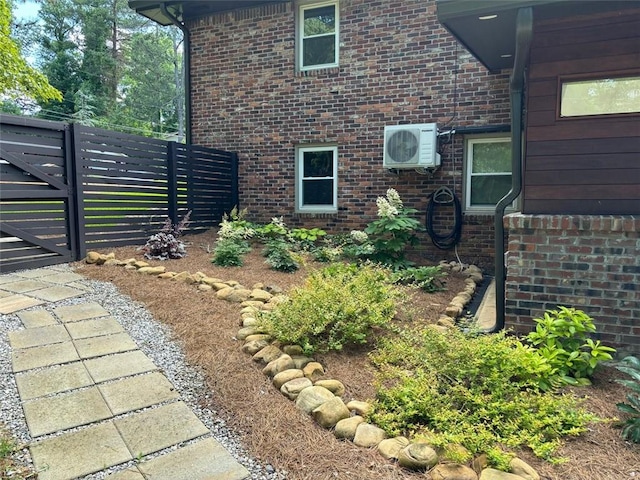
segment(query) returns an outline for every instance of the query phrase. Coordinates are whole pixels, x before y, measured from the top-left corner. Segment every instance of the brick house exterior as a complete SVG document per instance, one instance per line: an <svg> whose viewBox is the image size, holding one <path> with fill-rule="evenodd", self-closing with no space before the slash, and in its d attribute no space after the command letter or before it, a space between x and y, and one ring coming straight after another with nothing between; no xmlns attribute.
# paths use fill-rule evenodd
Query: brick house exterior
<svg viewBox="0 0 640 480"><path fill-rule="evenodd" d="M240 162L240 203L253 221L268 222L272 217L282 215L289 226L321 227L334 234L362 228L376 216L375 199L390 187L397 188L406 205L420 210L422 225L429 195L440 186L449 186L462 199L464 182L463 147L465 135L458 133L442 153L442 167L432 175L417 174L414 170L389 171L383 168L383 126L435 122L441 127L455 128L457 132L481 131L486 127L509 128L508 74L489 74L437 21L434 1L397 1L339 0L339 66L303 72L296 67L296 2L284 2L219 13L185 21L191 37L192 119L192 143L239 152ZM334 144L338 149L338 212L327 214L296 213L294 200L296 146ZM476 262L491 270L493 266L493 217L490 213L479 215L464 214L462 239L457 250L464 262ZM427 257L438 259L450 254L433 248L425 232L421 237L421 248ZM453 224L452 209L442 209L436 223L446 232Z"/></svg>

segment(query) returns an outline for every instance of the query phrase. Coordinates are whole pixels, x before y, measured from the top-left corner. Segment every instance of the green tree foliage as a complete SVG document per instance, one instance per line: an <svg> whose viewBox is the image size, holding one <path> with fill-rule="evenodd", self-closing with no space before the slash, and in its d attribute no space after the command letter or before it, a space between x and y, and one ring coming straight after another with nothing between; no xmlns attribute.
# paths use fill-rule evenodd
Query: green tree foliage
<svg viewBox="0 0 640 480"><path fill-rule="evenodd" d="M0 93L9 98L17 98L21 96L26 96L43 101L62 98L60 92L50 85L45 76L40 72L29 66L21 54L18 45L11 37L11 8L6 0L0 0L0 49L1 53L0 58Z"/></svg>

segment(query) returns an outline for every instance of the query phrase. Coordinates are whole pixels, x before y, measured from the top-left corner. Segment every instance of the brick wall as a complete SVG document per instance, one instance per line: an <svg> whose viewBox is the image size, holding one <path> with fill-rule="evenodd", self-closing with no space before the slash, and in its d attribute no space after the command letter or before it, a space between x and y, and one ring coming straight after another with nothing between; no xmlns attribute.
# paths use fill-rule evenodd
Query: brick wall
<svg viewBox="0 0 640 480"><path fill-rule="evenodd" d="M531 319L539 317L544 311L562 305L583 310L595 320L599 339L606 343L619 346L640 353L640 219L631 216L549 215L533 215L513 214L505 217L505 225L509 232L506 290L506 325L523 332L531 331L533 323Z"/></svg>
<svg viewBox="0 0 640 480"><path fill-rule="evenodd" d="M289 225L322 227L333 233L361 228L376 217L375 199L390 187L397 188L406 204L420 210L422 224L429 194L445 184L462 196L463 139L458 135L442 157L443 166L432 176L420 175L412 170L392 173L382 168L383 134L384 125L437 122L457 127L509 125L508 74L491 75L437 23L435 1L340 0L340 67L304 73L295 70L295 8L292 2L210 16L190 23L192 54L193 143L237 151L240 157L240 200L253 220L264 222L282 214ZM294 213L294 156L296 144L331 142L339 146L338 194L339 212L334 215L302 215ZM459 252L463 260L491 267L493 252L492 216L466 217ZM427 257L442 258L445 254L432 247L425 233L421 246ZM452 212L444 212L438 222L444 231L452 226Z"/></svg>

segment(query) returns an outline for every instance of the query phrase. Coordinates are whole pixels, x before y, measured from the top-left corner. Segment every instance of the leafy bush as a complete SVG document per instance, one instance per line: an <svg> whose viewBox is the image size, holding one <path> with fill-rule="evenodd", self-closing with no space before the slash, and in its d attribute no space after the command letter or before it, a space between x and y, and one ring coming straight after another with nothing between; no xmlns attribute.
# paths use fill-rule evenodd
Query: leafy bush
<svg viewBox="0 0 640 480"><path fill-rule="evenodd" d="M247 209L239 210L235 206L228 215L224 213L218 234L218 240L238 240L242 241L247 240L256 235L256 230L253 224L244 218L246 217Z"/></svg>
<svg viewBox="0 0 640 480"><path fill-rule="evenodd" d="M274 270L286 272L292 272L298 270L300 266L298 262L294 258L290 250L290 246L287 242L280 240L270 240L266 245L263 254L266 258L266 263Z"/></svg>
<svg viewBox="0 0 640 480"><path fill-rule="evenodd" d="M289 234L288 230L284 222L282 217L274 217L269 224L256 228L256 232L262 240L277 239L283 240L287 238Z"/></svg>
<svg viewBox="0 0 640 480"><path fill-rule="evenodd" d="M213 263L220 266L242 266L243 263L242 256L251 250L246 241L232 238L226 238L217 240L214 251L214 255L211 261Z"/></svg>
<svg viewBox="0 0 640 480"><path fill-rule="evenodd" d="M442 279L447 274L438 266L423 266L421 267L409 267L405 269L397 270L391 275L391 282L406 285L411 285L419 288L427 292L433 293L444 289Z"/></svg>
<svg viewBox="0 0 640 480"><path fill-rule="evenodd" d="M190 210L178 224L172 224L171 219L167 218L160 232L150 236L145 245L139 248L143 253L145 258L150 259L164 260L171 259L178 259L186 256L186 248L183 242L179 238L188 225L191 212Z"/></svg>
<svg viewBox="0 0 640 480"><path fill-rule="evenodd" d="M388 282L388 275L385 270L371 265L358 266L354 265L334 264L315 272L308 277L303 286L293 290L288 300L280 304L271 312L266 312L261 318L262 325L268 333L284 343L297 344L303 347L307 354L317 351L339 350L354 345L367 343L373 328L383 328L389 325L394 316L397 302L401 297L401 293Z"/></svg>
<svg viewBox="0 0 640 480"><path fill-rule="evenodd" d="M542 392L538 389L538 381L549 374L549 365L530 347L504 334L468 336L455 329L442 333L431 327L420 331L402 331L397 338L383 339L371 359L379 370L376 381L377 395L370 419L391 435L405 435L424 438L435 446L444 446L452 443L461 444L473 453L487 453L492 464L499 468L505 468L510 456L498 446L513 448L528 446L537 455L550 461L559 461L554 455L564 436L580 434L594 417L581 409L575 397Z"/></svg>
<svg viewBox="0 0 640 480"><path fill-rule="evenodd" d="M631 416L624 423L622 431L622 438L636 443L640 443L640 359L633 356L628 356L615 368L631 376L632 380L615 380L633 391L625 396L629 403L622 402L617 404L618 409L623 412Z"/></svg>
<svg viewBox="0 0 640 480"><path fill-rule="evenodd" d="M539 354L546 359L555 371L552 380L573 385L587 385L591 383L589 379L600 362L606 360L610 360L615 349L602 345L600 341L594 341L587 336L596 330L592 319L584 311L561 306L556 310L547 311L542 318L534 319L536 323L536 330L532 332L526 337L529 342L536 347Z"/></svg>
<svg viewBox="0 0 640 480"><path fill-rule="evenodd" d="M306 244L312 244L317 241L321 238L326 235L325 231L319 228L305 229L307 228L295 228L290 231L290 235L292 240Z"/></svg>
<svg viewBox="0 0 640 480"><path fill-rule="evenodd" d="M377 202L379 218L368 225L364 231L369 237L368 242L373 248L373 252L368 258L396 268L409 265L405 258L405 250L407 246L414 245L417 241L416 232L421 229L419 221L411 217L417 210L404 207L399 195L395 189L388 189L385 197L378 197Z"/></svg>

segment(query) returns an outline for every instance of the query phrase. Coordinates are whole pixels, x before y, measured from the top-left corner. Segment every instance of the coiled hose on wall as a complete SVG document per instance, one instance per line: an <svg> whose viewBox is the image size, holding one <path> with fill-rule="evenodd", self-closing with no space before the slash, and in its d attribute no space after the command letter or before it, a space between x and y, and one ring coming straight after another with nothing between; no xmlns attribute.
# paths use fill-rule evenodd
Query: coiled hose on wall
<svg viewBox="0 0 640 480"><path fill-rule="evenodd" d="M454 248L460 240L462 231L462 211L460 201L453 191L447 187L441 187L432 194L427 206L426 215L426 229L434 245L441 250L448 250ZM446 234L440 234L435 231L434 222L434 217L436 209L442 207L447 207L453 205L454 213L454 224L451 230Z"/></svg>

